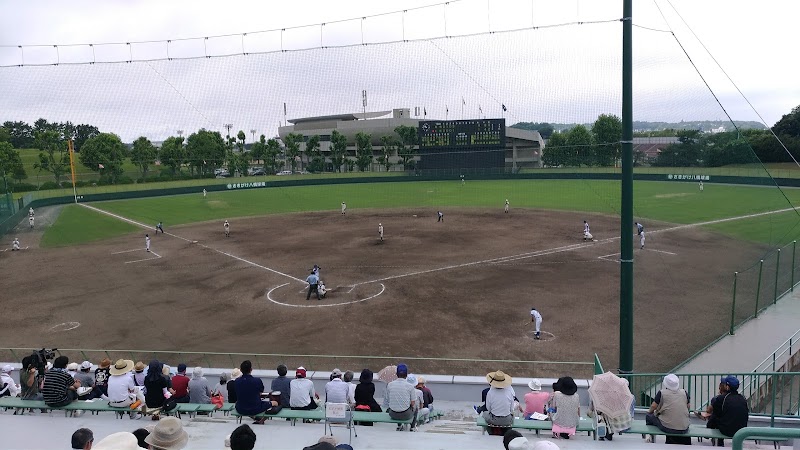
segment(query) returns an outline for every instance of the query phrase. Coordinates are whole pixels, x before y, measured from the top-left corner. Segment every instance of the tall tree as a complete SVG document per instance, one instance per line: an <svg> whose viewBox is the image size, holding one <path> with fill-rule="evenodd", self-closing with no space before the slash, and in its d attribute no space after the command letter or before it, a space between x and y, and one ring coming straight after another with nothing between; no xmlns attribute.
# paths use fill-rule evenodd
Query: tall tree
<svg viewBox="0 0 800 450"><path fill-rule="evenodd" d="M399 139L396 144L397 146L397 154L401 159L405 171L411 168L411 161L417 153L416 147L418 138L418 132L417 128L401 125L394 129L395 133L398 133Z"/></svg>
<svg viewBox="0 0 800 450"><path fill-rule="evenodd" d="M116 134L109 133L100 133L100 134L87 140L84 145L80 153L80 160L82 164L91 170L99 173L102 178L108 178L112 183L116 183L119 177L123 172L123 164L124 160L127 156L127 149Z"/></svg>
<svg viewBox="0 0 800 450"><path fill-rule="evenodd" d="M186 157L193 170L201 174L207 174L212 173L214 169L222 166L226 158L226 148L224 140L220 133L216 131L210 131L202 128L189 136L187 140L186 151ZM229 164L229 170L233 173L236 169L237 163L234 160L233 165Z"/></svg>
<svg viewBox="0 0 800 450"><path fill-rule="evenodd" d="M284 140L286 147L286 156L290 161L292 173L296 171L296 166L299 158L300 148L300 144L304 139L303 135L298 133L289 133Z"/></svg>
<svg viewBox="0 0 800 450"><path fill-rule="evenodd" d="M11 143L11 135L8 129L4 126L0 126L0 142L6 142ZM12 146L13 148L13 143Z"/></svg>
<svg viewBox="0 0 800 450"><path fill-rule="evenodd" d="M394 153L395 149L395 138L392 136L385 136L385 135L380 138L382 147L380 156L377 159L378 161L385 169L388 173L392 165L391 158Z"/></svg>
<svg viewBox="0 0 800 450"><path fill-rule="evenodd" d="M99 134L100 133L99 129L95 126L90 125L86 124L80 124L75 127L74 140L74 149L79 152L84 143L89 139Z"/></svg>
<svg viewBox="0 0 800 450"><path fill-rule="evenodd" d="M0 142L0 174L3 178L3 186L4 192L8 192L9 186L7 180L10 177L20 180L26 178L24 167L20 157L19 151L15 150L13 146L8 142Z"/></svg>
<svg viewBox="0 0 800 450"><path fill-rule="evenodd" d="M246 135L243 130L239 130L237 134L237 139L236 144L238 148L240 153L244 153L246 139Z"/></svg>
<svg viewBox="0 0 800 450"><path fill-rule="evenodd" d="M260 164L266 159L266 140L265 135L261 134L258 141L254 142L251 147L251 157L255 160Z"/></svg>
<svg viewBox="0 0 800 450"><path fill-rule="evenodd" d="M146 178L150 166L154 164L158 156L158 152L156 148L148 138L141 136L134 141L130 157L132 163L136 165L139 169L143 179Z"/></svg>
<svg viewBox="0 0 800 450"><path fill-rule="evenodd" d="M568 152L566 139L567 133L555 132L550 137L545 147L542 152L542 165L549 167L558 167L566 165L568 159L567 156Z"/></svg>
<svg viewBox="0 0 800 450"><path fill-rule="evenodd" d="M356 165L362 173L371 165L373 159L373 149L371 141L371 134L362 132L358 132L355 137L356 145Z"/></svg>
<svg viewBox="0 0 800 450"><path fill-rule="evenodd" d="M661 151L653 163L656 166L687 167L693 167L700 166L702 161L702 147L700 144L701 131L697 130L681 130L677 132L679 142L675 144L670 144Z"/></svg>
<svg viewBox="0 0 800 450"><path fill-rule="evenodd" d="M40 150L38 162L34 163L34 168L46 171L52 173L56 182L60 187L62 177L69 171L70 163L67 143L57 131L44 131L36 134L34 145Z"/></svg>
<svg viewBox="0 0 800 450"><path fill-rule="evenodd" d="M601 114L592 126L591 131L596 145L595 152L595 164L601 166L613 166L620 157L622 130L622 123L620 118L614 115Z"/></svg>
<svg viewBox="0 0 800 450"><path fill-rule="evenodd" d="M777 135L787 135L795 137L800 137L800 105L792 109L790 113L783 116L772 128L773 132Z"/></svg>
<svg viewBox="0 0 800 450"><path fill-rule="evenodd" d="M577 125L569 131L567 137L568 155L566 165L572 166L576 166L586 165L591 166L595 164L595 158L593 146L593 140L592 135L586 127L582 125Z"/></svg>
<svg viewBox="0 0 800 450"><path fill-rule="evenodd" d="M330 156L334 171L341 172L346 157L347 147L347 140L345 136L336 130L333 130L330 140L331 144L330 151Z"/></svg>
<svg viewBox="0 0 800 450"><path fill-rule="evenodd" d="M159 152L159 158L163 166L169 167L172 175L175 175L180 172L180 168L186 159L186 152L183 143L183 137L169 137L163 142Z"/></svg>
<svg viewBox="0 0 800 450"><path fill-rule="evenodd" d="M324 159L323 159L320 147L320 137L317 135L311 135L305 143L305 152L309 161L307 169L309 172L316 173L324 171Z"/></svg>
<svg viewBox="0 0 800 450"><path fill-rule="evenodd" d="M9 142L17 149L28 148L34 147L35 139L32 126L23 121L7 121L3 123L3 127L7 130L10 136Z"/></svg>
<svg viewBox="0 0 800 450"><path fill-rule="evenodd" d="M276 173L278 168L277 157L281 154L281 149L279 141L274 138L272 138L266 141L265 162L265 166L269 166L269 173Z"/></svg>

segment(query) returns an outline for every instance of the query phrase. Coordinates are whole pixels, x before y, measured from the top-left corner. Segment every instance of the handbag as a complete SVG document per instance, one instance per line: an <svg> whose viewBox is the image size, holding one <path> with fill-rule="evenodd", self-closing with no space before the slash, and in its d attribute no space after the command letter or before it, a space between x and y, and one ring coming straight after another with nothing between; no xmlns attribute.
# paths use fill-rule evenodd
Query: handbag
<svg viewBox="0 0 800 450"><path fill-rule="evenodd" d="M210 401L211 399L211 403L215 405L217 409L219 409L223 407L224 403L224 399L222 395L218 393L212 395Z"/></svg>
<svg viewBox="0 0 800 450"><path fill-rule="evenodd" d="M169 412L177 408L177 403L175 399L173 398L168 398L170 399L165 399L164 403L162 407L162 411L167 412Z"/></svg>

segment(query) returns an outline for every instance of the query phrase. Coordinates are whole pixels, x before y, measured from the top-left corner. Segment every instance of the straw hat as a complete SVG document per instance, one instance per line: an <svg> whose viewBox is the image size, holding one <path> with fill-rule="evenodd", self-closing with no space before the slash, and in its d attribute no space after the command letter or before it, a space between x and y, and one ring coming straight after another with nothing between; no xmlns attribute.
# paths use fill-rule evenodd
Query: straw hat
<svg viewBox="0 0 800 450"><path fill-rule="evenodd" d="M144 363L140 361L135 364L134 369L136 372L140 372L144 371L145 367L146 367Z"/></svg>
<svg viewBox="0 0 800 450"><path fill-rule="evenodd" d="M127 360L119 359L110 369L110 375L123 375L133 370L134 366L134 362L131 360Z"/></svg>
<svg viewBox="0 0 800 450"><path fill-rule="evenodd" d="M184 448L188 441L188 433L183 429L181 421L174 417L167 417L160 420L151 433L145 440L146 443L164 450L179 450Z"/></svg>
<svg viewBox="0 0 800 450"><path fill-rule="evenodd" d="M242 373L240 369L238 368L236 368L232 370L231 375L231 380L235 380L241 377Z"/></svg>
<svg viewBox="0 0 800 450"><path fill-rule="evenodd" d="M487 381L492 387L499 388L509 387L512 383L512 377L499 370L498 371L489 373L486 376Z"/></svg>

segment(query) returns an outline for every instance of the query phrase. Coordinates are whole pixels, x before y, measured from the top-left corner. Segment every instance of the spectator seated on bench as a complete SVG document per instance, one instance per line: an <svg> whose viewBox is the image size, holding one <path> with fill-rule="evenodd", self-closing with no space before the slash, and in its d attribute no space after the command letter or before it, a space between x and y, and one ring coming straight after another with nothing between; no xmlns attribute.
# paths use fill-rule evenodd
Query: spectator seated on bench
<svg viewBox="0 0 800 450"><path fill-rule="evenodd" d="M569 376L560 378L553 385L553 395L550 400L548 410L553 424L552 429L554 438L558 438L569 439L570 436L575 435L580 416L580 402L579 398L576 394L577 390L577 386L573 379Z"/></svg>
<svg viewBox="0 0 800 450"><path fill-rule="evenodd" d="M515 394L512 384L512 377L499 370L486 375L487 380L491 386L486 396L486 410L481 415L490 427L494 427L507 428L512 426L514 421L513 410L514 410ZM495 433L499 432L490 428L490 432Z"/></svg>
<svg viewBox="0 0 800 450"><path fill-rule="evenodd" d="M670 434L680 434L687 433L689 429L689 395L685 390L680 388L680 383L678 377L672 373L664 377L661 390L656 395L645 418L647 425L654 425L664 432ZM691 437L669 436L666 442L685 445L691 443ZM655 441L653 435L648 435L646 439L651 442Z"/></svg>
<svg viewBox="0 0 800 450"><path fill-rule="evenodd" d="M246 360L241 363L240 368L242 372L242 376L235 381L237 397L236 410L239 414L249 416L255 416L267 412L276 412L280 411L280 407L276 401L266 400L261 400L261 395L264 391L264 386L262 380L251 376L252 364L250 360ZM255 420L255 424L262 424L266 421L266 417L260 417Z"/></svg>

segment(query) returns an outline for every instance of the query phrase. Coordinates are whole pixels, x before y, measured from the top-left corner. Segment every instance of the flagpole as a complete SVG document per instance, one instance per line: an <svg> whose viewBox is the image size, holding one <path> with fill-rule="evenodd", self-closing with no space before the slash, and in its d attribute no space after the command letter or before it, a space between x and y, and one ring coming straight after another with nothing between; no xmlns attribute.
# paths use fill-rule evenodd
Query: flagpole
<svg viewBox="0 0 800 450"><path fill-rule="evenodd" d="M73 142L71 138L68 142L68 150L70 158L70 165L72 182L74 198L74 203L78 203L77 197L76 186L74 160L74 151Z"/></svg>
<svg viewBox="0 0 800 450"><path fill-rule="evenodd" d="M446 120L450 119L449 118L449 108L446 104Z"/></svg>

